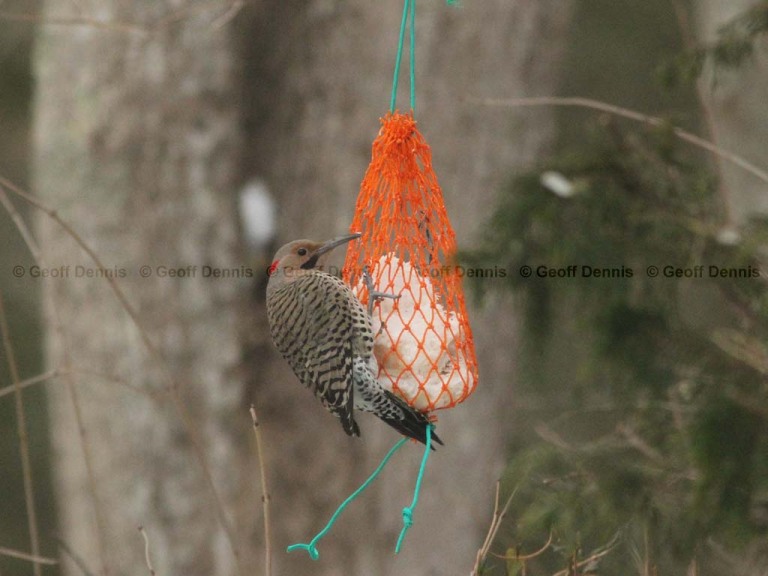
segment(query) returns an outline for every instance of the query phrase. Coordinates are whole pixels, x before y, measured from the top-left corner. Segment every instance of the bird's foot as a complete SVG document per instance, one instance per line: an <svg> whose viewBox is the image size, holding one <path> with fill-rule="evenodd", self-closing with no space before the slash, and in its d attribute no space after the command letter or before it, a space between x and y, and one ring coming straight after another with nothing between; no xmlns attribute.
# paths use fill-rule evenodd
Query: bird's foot
<svg viewBox="0 0 768 576"><path fill-rule="evenodd" d="M391 294L375 290L372 278L370 274L367 265L363 269L363 281L368 291L368 315L372 316L374 303L384 298L389 298L396 300L400 298L400 295Z"/></svg>

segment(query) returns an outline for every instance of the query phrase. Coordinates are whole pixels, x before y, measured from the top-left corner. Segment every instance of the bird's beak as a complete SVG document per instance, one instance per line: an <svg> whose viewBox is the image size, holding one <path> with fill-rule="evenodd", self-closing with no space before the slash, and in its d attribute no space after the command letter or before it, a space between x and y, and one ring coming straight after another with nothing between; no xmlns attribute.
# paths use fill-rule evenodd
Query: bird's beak
<svg viewBox="0 0 768 576"><path fill-rule="evenodd" d="M360 238L362 234L360 232L337 237L324 243L312 253L309 259L300 267L306 269L313 268L317 263L319 257L331 251L340 245L345 244L353 240Z"/></svg>
<svg viewBox="0 0 768 576"><path fill-rule="evenodd" d="M362 234L360 232L346 235L335 238L324 243L314 252L312 256L320 256L331 251L340 245L345 244L353 240L360 238Z"/></svg>

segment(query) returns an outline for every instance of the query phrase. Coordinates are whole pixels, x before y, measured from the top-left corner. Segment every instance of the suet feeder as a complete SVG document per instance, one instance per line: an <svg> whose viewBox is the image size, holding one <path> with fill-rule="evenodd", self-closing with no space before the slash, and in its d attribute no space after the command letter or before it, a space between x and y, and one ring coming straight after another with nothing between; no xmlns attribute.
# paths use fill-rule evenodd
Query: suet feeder
<svg viewBox="0 0 768 576"><path fill-rule="evenodd" d="M462 288L462 268L457 264L455 234L449 221L441 190L432 167L431 152L412 115L393 112L381 119L381 129L373 144L372 158L363 180L350 230L362 233L361 240L349 247L344 268L345 279L365 305L368 301L368 289L363 281L363 270L368 271L376 291L397 295L397 299L382 298L373 308L374 348L379 382L419 410L426 412L453 407L467 398L474 391L478 380L476 356Z"/></svg>

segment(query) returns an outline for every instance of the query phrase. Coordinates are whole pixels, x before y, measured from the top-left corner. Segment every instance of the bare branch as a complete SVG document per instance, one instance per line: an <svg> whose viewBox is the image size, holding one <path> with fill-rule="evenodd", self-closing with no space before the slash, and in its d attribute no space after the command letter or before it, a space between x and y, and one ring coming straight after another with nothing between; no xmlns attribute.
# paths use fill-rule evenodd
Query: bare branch
<svg viewBox="0 0 768 576"><path fill-rule="evenodd" d="M484 542L477 554L476 561L470 576L478 576L480 567L487 556L490 548L498 532L500 526L508 510L511 503L519 488L519 484L516 486L505 503L503 508L499 513L499 504L500 482L497 480L494 506L494 510L490 526Z"/></svg>
<svg viewBox="0 0 768 576"><path fill-rule="evenodd" d="M538 557L550 547L553 539L553 533L554 532L550 531L548 539L546 543L538 550L530 554L524 555L517 554L513 556L503 555L499 555L494 553L490 553L499 559L510 560L526 561Z"/></svg>
<svg viewBox="0 0 768 576"><path fill-rule="evenodd" d="M0 547L0 556L5 556L28 561L35 564L52 565L58 564L58 560L30 554L15 550L3 547Z"/></svg>
<svg viewBox="0 0 768 576"><path fill-rule="evenodd" d="M624 423L619 423L616 428L618 434L624 437L628 444L638 450L650 460L657 464L661 465L665 465L665 458L654 448L641 437L628 425Z"/></svg>
<svg viewBox="0 0 768 576"><path fill-rule="evenodd" d="M496 481L495 491L494 508L490 525L485 539L481 547L478 551L476 557L476 561L470 576L476 576L483 561L487 554L492 539L499 506L500 481Z"/></svg>
<svg viewBox="0 0 768 576"><path fill-rule="evenodd" d="M586 108L608 113L656 127L664 126L668 124L664 119L646 115L635 111L592 99L577 97L532 97L528 98L494 99L470 98L470 101L486 106L503 107L534 107L543 106L576 107ZM724 159L752 174L764 182L768 184L768 172L756 166L740 156L724 149L703 138L699 137L676 126L671 126L672 132L680 139L696 146L709 152L717 157Z"/></svg>
<svg viewBox="0 0 768 576"><path fill-rule="evenodd" d="M105 269L106 267L94 251L70 225L61 219L55 210L49 207L37 198L18 187L11 182L0 176L0 186L4 186L12 192L43 212L59 225L76 243L88 256L98 268ZM146 332L142 328L136 312L114 278L105 274L104 279L108 282L120 304L138 328L141 337L146 347L157 357L161 357L159 352L149 338Z"/></svg>
<svg viewBox="0 0 768 576"><path fill-rule="evenodd" d="M103 510L98 495L92 457L87 439L78 392L71 377L65 369L62 373L73 406L83 455L91 500L93 504L96 527L95 536L103 570L107 571L107 557L103 539L105 532L105 523ZM42 253L29 228L19 214L5 192L4 187L9 189L18 196L42 210L49 210L33 197L8 180L0 176L0 201L9 213L36 263L42 268L46 267ZM60 343L64 366L71 366L70 355L64 333L63 324L58 313L58 307L51 292L46 292L47 297L50 301L48 309L54 332L57 336Z"/></svg>
<svg viewBox="0 0 768 576"><path fill-rule="evenodd" d="M560 449L568 451L573 451L574 449L572 445L567 442L557 433L544 423L540 423L534 427L535 433L545 441Z"/></svg>
<svg viewBox="0 0 768 576"><path fill-rule="evenodd" d="M14 387L15 404L21 459L24 491L26 510L32 555L37 558L40 554L39 535L32 477L32 471L29 447L29 441L21 386L14 352L11 342L11 338L4 307L2 294L0 291L0 331L2 335L2 342L12 382ZM41 576L42 572L39 563L34 563L33 568L35 576Z"/></svg>
<svg viewBox="0 0 768 576"><path fill-rule="evenodd" d="M240 574L245 574L233 529L226 515L223 503L213 480L212 472L208 466L196 423L181 397L179 384L159 350L154 344L140 321L137 313L131 305L115 278L105 274L104 279L109 285L118 301L129 317L137 330L144 345L163 372L172 401L187 433L210 493L220 523L226 534L228 543L235 559ZM106 268L96 253L71 226L59 217L56 211L31 194L23 190L0 175L0 187L5 187L13 193L44 213L63 229L87 255L98 268ZM83 447L93 499L96 503L95 476L92 471L87 442L83 441ZM75 387L70 384L69 389L73 399L78 426L83 435L83 422ZM100 527L97 534L98 539L104 533L102 520L97 520ZM102 513L97 504L97 517Z"/></svg>
<svg viewBox="0 0 768 576"><path fill-rule="evenodd" d="M582 567L608 554L615 548L617 544L614 544L597 553L593 554L587 558L578 562L574 562L569 568L565 569L553 574L553 576L571 576L573 569Z"/></svg>
<svg viewBox="0 0 768 576"><path fill-rule="evenodd" d="M143 526L139 526L138 530L141 534L144 540L145 548L145 561L148 568L151 576L155 576L156 574L151 561L150 554L150 549L149 540L146 532Z"/></svg>
<svg viewBox="0 0 768 576"><path fill-rule="evenodd" d="M4 388L0 388L0 398L15 392L17 388L24 389L35 384L49 380L56 377L61 373L57 370L52 370L39 375L19 382L18 385L11 385Z"/></svg>
<svg viewBox="0 0 768 576"><path fill-rule="evenodd" d="M270 508L270 496L267 484L265 463L263 446L260 429L260 425L256 413L254 404L250 405L250 414L252 419L258 459L260 471L260 479L262 491L262 500L264 508L265 553L265 576L271 576L271 572L272 559L271 552L272 548L271 537Z"/></svg>
<svg viewBox="0 0 768 576"><path fill-rule="evenodd" d="M2 185L0 185L0 202L9 214L21 236L31 253L34 260L39 263L41 257L39 247L33 237L30 230L6 193Z"/></svg>

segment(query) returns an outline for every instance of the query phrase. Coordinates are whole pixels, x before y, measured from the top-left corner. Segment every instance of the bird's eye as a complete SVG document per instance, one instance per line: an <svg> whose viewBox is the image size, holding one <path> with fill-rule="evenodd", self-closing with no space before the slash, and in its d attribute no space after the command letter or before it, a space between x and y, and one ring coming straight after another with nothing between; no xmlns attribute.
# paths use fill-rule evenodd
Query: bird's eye
<svg viewBox="0 0 768 576"><path fill-rule="evenodd" d="M306 248L302 247L297 250L297 254L300 256L305 256L307 253L308 252Z"/></svg>

